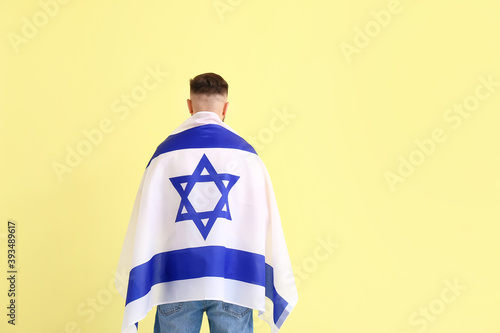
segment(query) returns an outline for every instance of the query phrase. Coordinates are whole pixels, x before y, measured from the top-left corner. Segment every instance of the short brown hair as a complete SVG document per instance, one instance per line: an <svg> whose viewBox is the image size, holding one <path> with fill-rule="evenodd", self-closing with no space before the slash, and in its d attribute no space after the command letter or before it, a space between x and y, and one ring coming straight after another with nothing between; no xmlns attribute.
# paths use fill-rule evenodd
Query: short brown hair
<svg viewBox="0 0 500 333"><path fill-rule="evenodd" d="M219 75L214 73L204 73L197 76L190 80L190 92L193 94L218 95L223 95L227 96L228 92L228 85L226 81Z"/></svg>

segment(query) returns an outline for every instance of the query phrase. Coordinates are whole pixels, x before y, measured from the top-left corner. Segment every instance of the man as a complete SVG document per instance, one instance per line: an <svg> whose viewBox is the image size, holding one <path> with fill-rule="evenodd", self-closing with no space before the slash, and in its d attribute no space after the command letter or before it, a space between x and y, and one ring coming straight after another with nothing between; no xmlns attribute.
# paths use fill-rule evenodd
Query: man
<svg viewBox="0 0 500 333"><path fill-rule="evenodd" d="M277 332L297 302L298 297L272 185L266 168L252 147L223 122L227 112L228 85L222 77L213 73L204 73L190 80L190 98L186 101L191 116L167 137L158 147L146 168L138 190L118 267L118 272L125 271L128 278L125 309L122 332L137 332L137 324L157 304L154 332L199 333L204 311L207 316L211 333L233 332L244 333L253 332L252 309L259 310L259 316L270 324L272 332Z"/></svg>

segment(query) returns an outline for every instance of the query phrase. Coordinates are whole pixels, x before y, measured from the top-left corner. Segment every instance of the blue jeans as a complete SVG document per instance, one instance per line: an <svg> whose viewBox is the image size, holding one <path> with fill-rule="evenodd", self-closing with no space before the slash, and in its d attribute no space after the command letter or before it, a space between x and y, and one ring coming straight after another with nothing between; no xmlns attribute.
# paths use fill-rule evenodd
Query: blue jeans
<svg viewBox="0 0 500 333"><path fill-rule="evenodd" d="M201 329L203 314L206 310L211 333L253 333L253 313L252 309L233 304L220 301L207 300L201 301L193 301L163 304L157 306L154 328L154 333L199 333Z"/></svg>

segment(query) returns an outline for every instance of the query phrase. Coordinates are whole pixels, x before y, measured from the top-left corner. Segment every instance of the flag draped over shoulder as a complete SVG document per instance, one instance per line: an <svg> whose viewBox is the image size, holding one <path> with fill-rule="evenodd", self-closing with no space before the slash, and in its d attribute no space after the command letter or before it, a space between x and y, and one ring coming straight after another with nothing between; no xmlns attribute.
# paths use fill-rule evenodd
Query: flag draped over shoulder
<svg viewBox="0 0 500 333"><path fill-rule="evenodd" d="M122 328L122 333L137 332L137 324L155 305L175 302L199 300L219 300L259 310L259 316L270 324L272 332L277 332L299 299L273 190L267 170L251 145L241 138L214 113L202 111L196 113L182 124L159 146L146 167L137 193L117 270L126 274L126 291L118 287L122 281L116 281L117 288L126 300Z"/></svg>

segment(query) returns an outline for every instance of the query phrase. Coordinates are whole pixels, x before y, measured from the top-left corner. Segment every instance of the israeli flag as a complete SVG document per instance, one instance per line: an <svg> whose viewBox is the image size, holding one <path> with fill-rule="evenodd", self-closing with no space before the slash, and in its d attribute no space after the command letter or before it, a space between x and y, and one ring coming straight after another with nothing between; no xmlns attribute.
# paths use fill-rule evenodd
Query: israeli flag
<svg viewBox="0 0 500 333"><path fill-rule="evenodd" d="M122 333L137 332L137 324L154 306L166 303L199 300L219 300L259 310L259 317L270 324L272 332L277 332L296 304L298 296L275 197L267 170L253 148L213 112L203 111L196 113L175 130L157 149L147 166L140 183L118 265L118 272L124 271L128 277L126 295L124 289L117 287L124 282L116 280L117 288L126 300L122 328Z"/></svg>

